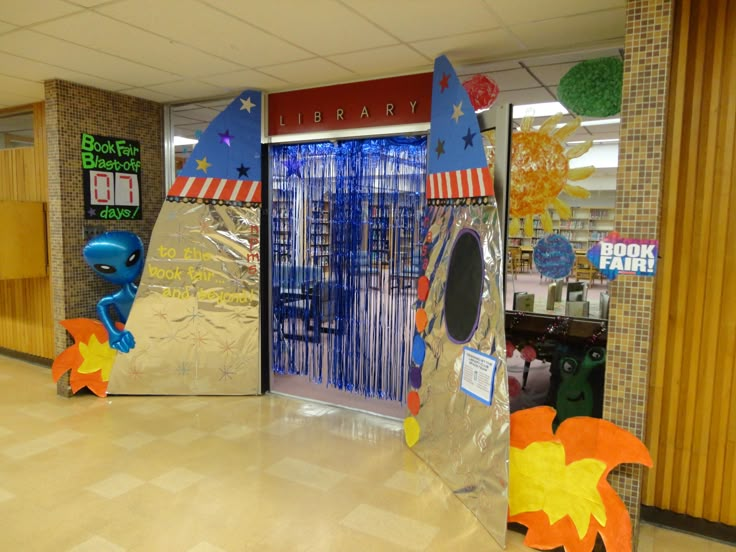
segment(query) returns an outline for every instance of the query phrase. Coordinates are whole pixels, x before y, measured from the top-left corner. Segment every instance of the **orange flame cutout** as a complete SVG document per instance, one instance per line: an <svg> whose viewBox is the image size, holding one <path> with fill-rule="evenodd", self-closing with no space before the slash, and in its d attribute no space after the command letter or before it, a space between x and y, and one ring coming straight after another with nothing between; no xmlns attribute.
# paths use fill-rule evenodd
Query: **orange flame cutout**
<svg viewBox="0 0 736 552"><path fill-rule="evenodd" d="M528 529L524 544L533 548L548 549L564 546L566 552L588 552L592 550L599 532L608 552L631 552L631 521L625 505L607 481L607 476L613 468L622 463L639 463L651 468L652 460L644 444L632 434L607 421L586 417L569 418L560 425L556 433L552 433L552 423L556 414L554 409L544 406L519 411L511 415L510 444L511 448L509 496L510 509L509 521L525 525ZM550 477L551 473L565 475L565 487L561 486L559 477ZM561 463L557 466L550 465L550 459L559 459Z"/></svg>
<svg viewBox="0 0 736 552"><path fill-rule="evenodd" d="M74 337L75 343L62 352L55 360L52 365L52 375L55 382L65 373L70 371L70 383L73 393L86 386L96 395L100 397L105 397L108 384L109 374L117 352L108 346L108 334L101 322L91 319L80 318L61 321L61 325Z"/></svg>

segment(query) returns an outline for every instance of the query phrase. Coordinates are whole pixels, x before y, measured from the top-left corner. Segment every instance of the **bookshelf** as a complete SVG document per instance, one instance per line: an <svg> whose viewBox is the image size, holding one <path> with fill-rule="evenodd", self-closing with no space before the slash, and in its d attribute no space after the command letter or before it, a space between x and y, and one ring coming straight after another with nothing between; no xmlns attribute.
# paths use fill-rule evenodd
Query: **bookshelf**
<svg viewBox="0 0 736 552"><path fill-rule="evenodd" d="M369 207L368 249L370 256L369 263L374 268L380 268L389 263L390 253L389 245L390 241L389 236L389 207L385 204L371 204Z"/></svg>
<svg viewBox="0 0 736 552"><path fill-rule="evenodd" d="M291 241L291 237L294 226L291 203L286 193L282 190L275 190L272 203L273 237L273 242L272 246L274 263L278 265L285 264L293 263L292 254L293 247Z"/></svg>
<svg viewBox="0 0 736 552"><path fill-rule="evenodd" d="M391 272L397 286L404 287L411 286L418 275L419 252L421 245L417 243L417 232L418 224L416 207L412 205L405 205L399 204L395 209L392 227L393 231L392 241Z"/></svg>
<svg viewBox="0 0 736 552"><path fill-rule="evenodd" d="M614 209L610 207L594 206L589 207L571 207L572 214L570 219L565 220L560 218L556 212L550 210L553 224L553 233L562 235L568 239L575 250L587 250L614 229ZM539 239L544 238L547 234L542 227L541 221L537 216L534 220L533 236L524 235L524 219L521 219L520 230L518 234L509 237L508 243L512 246L534 247Z"/></svg>
<svg viewBox="0 0 736 552"><path fill-rule="evenodd" d="M330 210L328 201L320 200L310 200L310 209L308 217L309 225L308 241L309 253L313 265L328 270L330 265L330 243L331 239L330 228Z"/></svg>

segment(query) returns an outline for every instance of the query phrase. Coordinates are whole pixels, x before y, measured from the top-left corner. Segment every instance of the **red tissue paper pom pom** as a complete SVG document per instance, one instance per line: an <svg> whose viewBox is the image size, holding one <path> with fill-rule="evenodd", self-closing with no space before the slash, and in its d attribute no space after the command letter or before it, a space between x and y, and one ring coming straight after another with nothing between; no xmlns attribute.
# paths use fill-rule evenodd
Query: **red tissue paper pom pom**
<svg viewBox="0 0 736 552"><path fill-rule="evenodd" d="M489 78L483 75L475 75L463 83L463 86L467 92L474 109L476 111L490 108L497 99L499 92L499 88L496 82Z"/></svg>

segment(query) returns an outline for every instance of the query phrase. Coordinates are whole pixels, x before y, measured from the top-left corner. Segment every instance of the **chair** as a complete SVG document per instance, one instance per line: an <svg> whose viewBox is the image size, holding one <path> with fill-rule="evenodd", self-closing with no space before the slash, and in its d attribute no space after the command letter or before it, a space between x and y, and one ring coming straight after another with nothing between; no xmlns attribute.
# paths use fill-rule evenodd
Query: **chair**
<svg viewBox="0 0 736 552"><path fill-rule="evenodd" d="M603 276L592 264L584 253L580 254L576 254L574 269L576 280L589 280L591 284L595 282L596 279L600 279L602 285L604 281Z"/></svg>
<svg viewBox="0 0 736 552"><path fill-rule="evenodd" d="M515 275L518 273L521 267L521 248L517 246L512 246L508 248L507 267L507 271Z"/></svg>

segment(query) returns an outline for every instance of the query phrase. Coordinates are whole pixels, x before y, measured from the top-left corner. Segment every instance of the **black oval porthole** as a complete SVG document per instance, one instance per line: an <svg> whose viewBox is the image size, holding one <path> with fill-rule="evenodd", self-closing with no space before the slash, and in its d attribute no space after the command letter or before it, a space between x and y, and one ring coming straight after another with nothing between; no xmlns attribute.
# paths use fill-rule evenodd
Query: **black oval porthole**
<svg viewBox="0 0 736 552"><path fill-rule="evenodd" d="M484 266L480 241L478 233L470 229L463 229L457 237L451 253L447 276L445 299L445 322L448 335L453 342L460 343L465 343L470 340L477 326L482 298Z"/></svg>

